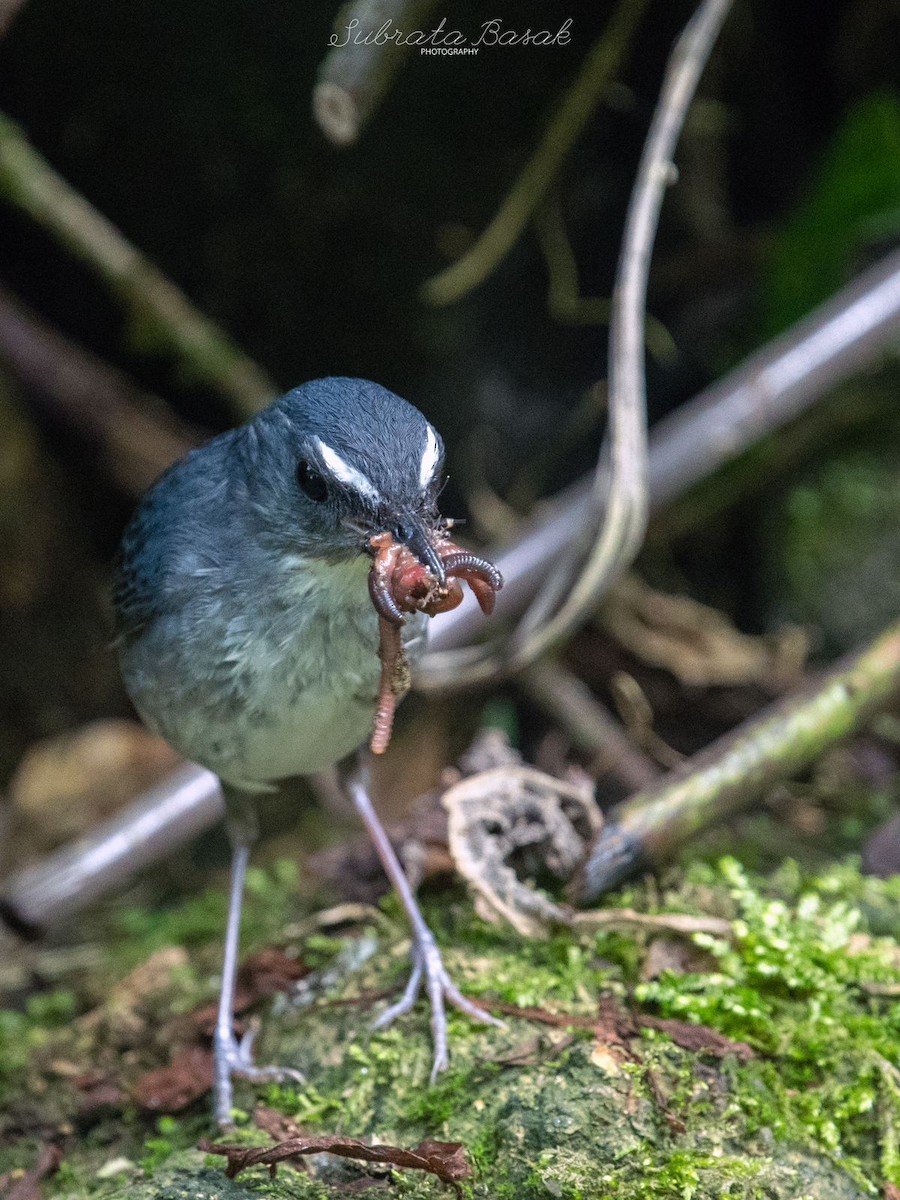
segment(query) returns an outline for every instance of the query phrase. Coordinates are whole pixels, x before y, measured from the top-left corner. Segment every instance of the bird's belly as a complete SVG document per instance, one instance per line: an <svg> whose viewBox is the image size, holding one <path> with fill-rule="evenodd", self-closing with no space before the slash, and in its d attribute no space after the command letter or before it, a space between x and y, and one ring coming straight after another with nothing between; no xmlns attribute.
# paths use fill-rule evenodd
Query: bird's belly
<svg viewBox="0 0 900 1200"><path fill-rule="evenodd" d="M135 662L133 647L123 651L123 669L133 701L146 722L188 758L201 763L229 783L247 790L264 790L276 779L318 772L338 762L368 740L374 722L380 674L375 614L367 605L355 620L345 613L342 621L306 620L291 638L254 636L238 656L225 657L221 640L207 639L205 658L192 638L173 638L170 631L160 631L158 649L145 643ZM424 648L425 617L416 615L407 618L403 639L413 663Z"/></svg>
<svg viewBox="0 0 900 1200"><path fill-rule="evenodd" d="M313 773L329 767L352 752L368 738L373 724L375 701L372 696L344 691L303 690L279 695L277 688L267 692L265 703L247 721L235 720L232 732L232 745L226 745L220 771L222 776L237 784L266 782L290 776Z"/></svg>

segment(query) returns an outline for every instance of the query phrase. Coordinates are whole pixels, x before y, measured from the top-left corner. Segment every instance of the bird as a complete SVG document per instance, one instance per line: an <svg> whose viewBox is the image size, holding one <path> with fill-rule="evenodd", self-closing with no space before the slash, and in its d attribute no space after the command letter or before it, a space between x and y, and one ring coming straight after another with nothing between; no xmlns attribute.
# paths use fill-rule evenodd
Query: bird
<svg viewBox="0 0 900 1200"><path fill-rule="evenodd" d="M295 1069L254 1064L252 1034L236 1039L233 1012L244 882L252 847L258 835L258 797L286 778L325 771L352 760L371 732L379 692L378 619L367 586L372 536L388 532L442 584L446 575L437 549L446 530L436 504L444 479L444 442L417 407L372 381L329 376L286 392L244 424L215 437L171 466L142 498L122 537L113 575L115 643L126 690L143 722L184 756L214 771L221 783L232 855L220 998L214 1035L213 1112L219 1126L232 1124L234 1077L256 1081L302 1079ZM363 750L355 770L343 768L349 793L412 925L412 970L404 993L375 1023L381 1027L412 1008L423 986L431 1006L433 1081L448 1062L445 1001L479 1022L501 1023L461 993L452 981L369 796L368 763ZM413 612L400 630L405 654L413 667L425 649L427 616Z"/></svg>

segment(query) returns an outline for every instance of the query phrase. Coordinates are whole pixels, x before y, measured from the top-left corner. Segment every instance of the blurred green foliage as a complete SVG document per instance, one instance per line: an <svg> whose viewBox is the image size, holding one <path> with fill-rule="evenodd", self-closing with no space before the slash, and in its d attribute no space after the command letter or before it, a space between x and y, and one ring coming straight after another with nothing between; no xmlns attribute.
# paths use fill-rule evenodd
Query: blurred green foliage
<svg viewBox="0 0 900 1200"><path fill-rule="evenodd" d="M776 237L769 262L763 273L760 290L763 311L761 341L785 329L840 288L869 257L876 257L886 244L900 236L900 98L880 91L864 98L851 107L809 185L808 192Z"/></svg>

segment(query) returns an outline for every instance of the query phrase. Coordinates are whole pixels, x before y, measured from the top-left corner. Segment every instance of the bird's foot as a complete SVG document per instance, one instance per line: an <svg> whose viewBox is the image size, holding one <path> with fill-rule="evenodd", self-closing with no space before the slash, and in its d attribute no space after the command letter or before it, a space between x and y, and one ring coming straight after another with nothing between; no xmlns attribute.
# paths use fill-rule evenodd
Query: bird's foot
<svg viewBox="0 0 900 1200"><path fill-rule="evenodd" d="M431 1011L431 1024L434 1052L430 1082L434 1083L439 1073L447 1067L449 1063L445 1001L475 1021L504 1028L504 1023L464 996L451 979L443 963L440 951L429 929L414 940L412 952L413 967L403 995L374 1022L373 1029L383 1029L398 1017L410 1011L415 1003L424 984Z"/></svg>
<svg viewBox="0 0 900 1200"><path fill-rule="evenodd" d="M220 1127L233 1126L233 1079L237 1077L256 1083L294 1081L301 1084L305 1082L303 1074L297 1069L272 1065L258 1067L253 1060L253 1046L258 1029L252 1026L239 1041L231 1030L224 1032L216 1031L214 1038L214 1117Z"/></svg>

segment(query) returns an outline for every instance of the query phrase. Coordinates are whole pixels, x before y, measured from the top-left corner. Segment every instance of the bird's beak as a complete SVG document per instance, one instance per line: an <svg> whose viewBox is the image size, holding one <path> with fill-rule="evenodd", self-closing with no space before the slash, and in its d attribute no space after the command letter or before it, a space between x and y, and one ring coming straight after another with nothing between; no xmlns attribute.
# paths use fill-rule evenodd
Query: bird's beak
<svg viewBox="0 0 900 1200"><path fill-rule="evenodd" d="M446 584L446 574L443 562L421 521L416 516L399 520L392 531L395 538L409 549L418 560L438 582L441 587Z"/></svg>

